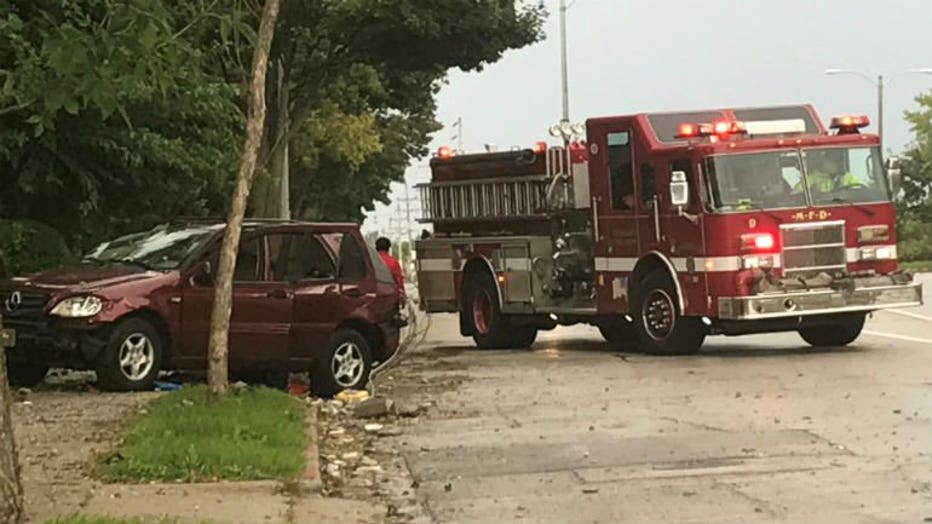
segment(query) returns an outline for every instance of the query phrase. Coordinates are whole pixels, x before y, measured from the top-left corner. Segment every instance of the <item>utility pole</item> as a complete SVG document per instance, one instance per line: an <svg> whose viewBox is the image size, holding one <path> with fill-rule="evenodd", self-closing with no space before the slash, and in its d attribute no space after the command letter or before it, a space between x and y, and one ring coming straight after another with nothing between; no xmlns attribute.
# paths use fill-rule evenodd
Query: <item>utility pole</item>
<svg viewBox="0 0 932 524"><path fill-rule="evenodd" d="M463 151L463 142L462 117L458 117L456 122L453 126L457 129L457 133L453 137L457 142L456 151Z"/></svg>
<svg viewBox="0 0 932 524"><path fill-rule="evenodd" d="M568 76L567 51L566 13L567 9L566 0L560 0L559 10L560 14L561 61L562 87L562 116L561 123L569 121Z"/></svg>
<svg viewBox="0 0 932 524"><path fill-rule="evenodd" d="M290 198L290 160L289 141L288 137L290 132L290 117L288 113L289 101L289 91L284 84L284 69L282 61L279 60L277 66L277 84L279 104L278 112L279 118L283 120L281 128L283 140L283 160L281 170L279 205L279 218L288 220L291 219Z"/></svg>
<svg viewBox="0 0 932 524"><path fill-rule="evenodd" d="M406 179L404 182L404 196L400 198L396 198L396 216L390 218L390 225L397 224L392 231L407 239L409 243L413 246L414 234L414 216L417 212L418 205L412 205L418 201L418 198L410 196L410 187Z"/></svg>

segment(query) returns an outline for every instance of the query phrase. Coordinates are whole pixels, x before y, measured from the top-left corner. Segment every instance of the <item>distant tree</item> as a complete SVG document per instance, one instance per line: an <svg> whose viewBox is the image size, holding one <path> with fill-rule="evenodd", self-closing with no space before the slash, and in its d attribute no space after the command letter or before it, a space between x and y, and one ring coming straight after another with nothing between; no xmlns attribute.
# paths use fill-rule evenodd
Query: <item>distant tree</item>
<svg viewBox="0 0 932 524"><path fill-rule="evenodd" d="M900 238L899 257L904 260L932 260L932 92L915 97L920 109L905 112L905 117L914 133L914 139L903 154L903 161L901 167L903 176L902 191L898 204L898 230Z"/></svg>

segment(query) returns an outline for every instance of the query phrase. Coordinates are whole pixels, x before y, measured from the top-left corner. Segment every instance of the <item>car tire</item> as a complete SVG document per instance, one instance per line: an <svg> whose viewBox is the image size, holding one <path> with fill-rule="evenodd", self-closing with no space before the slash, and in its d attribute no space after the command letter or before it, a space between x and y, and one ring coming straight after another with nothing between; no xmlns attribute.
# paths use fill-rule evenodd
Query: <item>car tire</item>
<svg viewBox="0 0 932 524"><path fill-rule="evenodd" d="M46 376L49 370L49 366L33 362L13 362L7 361L7 373L9 385L14 388L31 388L42 382Z"/></svg>
<svg viewBox="0 0 932 524"><path fill-rule="evenodd" d="M109 391L134 391L151 390L160 370L163 352L163 342L158 332L152 324L140 318L130 318L119 321L113 328L108 340L95 365L99 387Z"/></svg>
<svg viewBox="0 0 932 524"><path fill-rule="evenodd" d="M370 344L363 335L352 329L340 329L332 336L327 346L327 350L317 361L311 374L311 381L310 388L315 395L328 398L346 389L363 390L367 385L373 362Z"/></svg>
<svg viewBox="0 0 932 524"><path fill-rule="evenodd" d="M859 336L864 326L866 315L860 314L838 318L835 322L829 325L799 328L799 334L806 342L815 347L840 347L845 346L855 341Z"/></svg>
<svg viewBox="0 0 932 524"><path fill-rule="evenodd" d="M697 353L704 340L707 331L698 318L682 316L675 298L676 292L668 274L662 270L654 270L635 288L632 302L634 322L640 349L650 354L661 355L684 355Z"/></svg>

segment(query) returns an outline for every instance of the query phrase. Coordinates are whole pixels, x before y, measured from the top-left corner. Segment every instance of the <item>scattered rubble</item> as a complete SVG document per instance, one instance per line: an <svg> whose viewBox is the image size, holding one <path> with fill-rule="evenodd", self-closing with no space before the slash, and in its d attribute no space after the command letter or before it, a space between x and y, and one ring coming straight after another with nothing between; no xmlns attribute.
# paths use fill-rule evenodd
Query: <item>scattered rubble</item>
<svg viewBox="0 0 932 524"><path fill-rule="evenodd" d="M392 400L385 397L377 397L366 398L354 405L354 415L358 418L375 418L384 417L395 413L394 404Z"/></svg>

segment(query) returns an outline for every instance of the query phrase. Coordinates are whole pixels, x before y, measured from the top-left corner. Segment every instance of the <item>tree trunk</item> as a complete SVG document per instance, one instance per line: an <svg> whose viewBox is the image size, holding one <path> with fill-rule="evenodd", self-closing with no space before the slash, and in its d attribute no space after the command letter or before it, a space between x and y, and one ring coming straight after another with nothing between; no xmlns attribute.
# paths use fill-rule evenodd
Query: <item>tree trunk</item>
<svg viewBox="0 0 932 524"><path fill-rule="evenodd" d="M23 493L17 451L14 439L10 407L11 399L11 393L8 381L4 346L2 337L0 337L0 524L18 524L23 522L24 516ZM2 316L0 316L0 332L3 331Z"/></svg>
<svg viewBox="0 0 932 524"><path fill-rule="evenodd" d="M217 396L226 394L228 387L228 346L232 291L232 281L246 206L256 166L257 152L262 138L266 112L265 99L265 87L269 53L281 0L266 0L261 17L257 43L253 58L251 84L249 93L246 135L232 201L222 244L215 287L215 295L211 318L211 330L209 344L208 384L211 394Z"/></svg>

